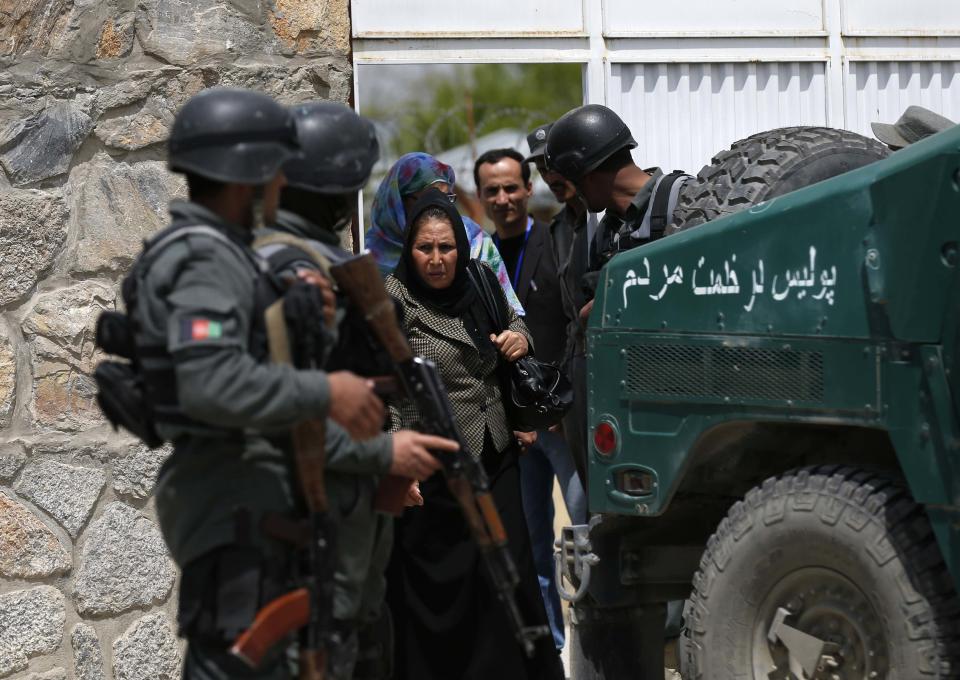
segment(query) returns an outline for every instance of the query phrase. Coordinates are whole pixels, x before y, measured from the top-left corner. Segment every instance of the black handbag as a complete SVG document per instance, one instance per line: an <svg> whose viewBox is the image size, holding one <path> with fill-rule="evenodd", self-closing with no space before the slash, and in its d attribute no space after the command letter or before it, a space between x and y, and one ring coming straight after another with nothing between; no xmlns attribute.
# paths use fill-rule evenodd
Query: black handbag
<svg viewBox="0 0 960 680"><path fill-rule="evenodd" d="M503 388L505 409L512 428L518 431L529 431L546 429L559 423L573 403L573 393L571 381L556 365L540 361L529 354L512 363L499 354L498 370ZM476 266L470 266L467 271L489 315L498 329L497 334L508 328L486 274Z"/></svg>

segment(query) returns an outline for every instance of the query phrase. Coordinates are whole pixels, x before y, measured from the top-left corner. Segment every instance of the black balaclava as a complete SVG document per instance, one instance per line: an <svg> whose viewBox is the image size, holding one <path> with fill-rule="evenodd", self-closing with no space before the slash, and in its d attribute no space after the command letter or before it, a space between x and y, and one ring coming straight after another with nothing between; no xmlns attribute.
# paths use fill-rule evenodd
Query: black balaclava
<svg viewBox="0 0 960 680"><path fill-rule="evenodd" d="M287 226L295 229L301 237L309 238L333 245L340 243L338 233L350 226L357 207L357 192L341 194L324 194L287 186L282 190L279 208L294 213L310 223L297 227Z"/></svg>

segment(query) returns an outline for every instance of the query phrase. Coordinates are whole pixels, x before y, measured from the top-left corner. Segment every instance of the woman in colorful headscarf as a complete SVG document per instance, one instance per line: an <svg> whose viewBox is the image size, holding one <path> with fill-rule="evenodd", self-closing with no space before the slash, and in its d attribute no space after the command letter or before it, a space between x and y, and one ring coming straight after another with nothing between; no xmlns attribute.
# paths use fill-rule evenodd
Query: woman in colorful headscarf
<svg viewBox="0 0 960 680"><path fill-rule="evenodd" d="M391 274L399 262L406 236L406 212L427 188L436 188L448 194L454 202L455 173L450 166L423 152L416 152L403 155L391 168L379 186L373 202L370 228L365 234L365 247L370 250L383 276ZM463 220L470 245L471 258L485 262L494 270L511 306L522 316L524 311L510 283L508 273L497 248L490 236L475 222L464 216Z"/></svg>

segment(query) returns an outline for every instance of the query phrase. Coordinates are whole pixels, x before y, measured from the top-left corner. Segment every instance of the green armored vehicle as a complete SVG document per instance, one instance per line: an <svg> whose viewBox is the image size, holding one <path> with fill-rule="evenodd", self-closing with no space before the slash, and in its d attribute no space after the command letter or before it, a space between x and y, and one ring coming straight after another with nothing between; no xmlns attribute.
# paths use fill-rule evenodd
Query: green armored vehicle
<svg viewBox="0 0 960 680"><path fill-rule="evenodd" d="M862 168L764 202L617 256L604 269L588 331L590 445L588 462L590 526L565 528L559 558L573 607L573 680L663 678L663 627L667 600L686 600L680 664L684 679L817 680L960 678L960 283L960 127L955 127ZM727 194L745 201L750 171Z"/></svg>

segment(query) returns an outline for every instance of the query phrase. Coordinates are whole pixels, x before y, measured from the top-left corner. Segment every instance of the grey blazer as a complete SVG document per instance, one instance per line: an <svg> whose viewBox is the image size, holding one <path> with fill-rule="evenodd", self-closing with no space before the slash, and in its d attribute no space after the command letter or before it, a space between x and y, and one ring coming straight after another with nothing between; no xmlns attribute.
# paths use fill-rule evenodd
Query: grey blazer
<svg viewBox="0 0 960 680"><path fill-rule="evenodd" d="M483 449L484 431L489 429L492 441L498 451L503 451L513 440L512 429L507 421L496 370L498 355L481 355L460 319L439 314L418 303L400 280L391 275L385 281L387 292L401 302L404 312L404 325L413 353L435 362L450 398L459 430L472 455L478 459ZM412 402L405 400L389 405L393 429L416 429L421 414ZM498 285L495 289L501 298L500 302L508 311L508 329L525 335L533 350L532 338L523 320L507 302L506 296Z"/></svg>

